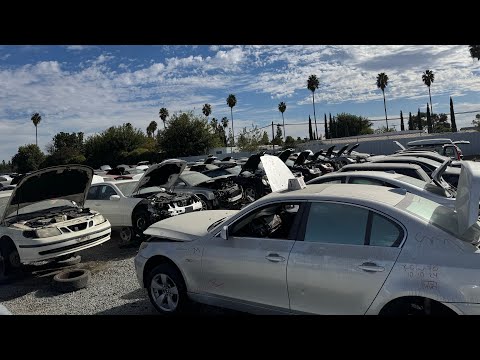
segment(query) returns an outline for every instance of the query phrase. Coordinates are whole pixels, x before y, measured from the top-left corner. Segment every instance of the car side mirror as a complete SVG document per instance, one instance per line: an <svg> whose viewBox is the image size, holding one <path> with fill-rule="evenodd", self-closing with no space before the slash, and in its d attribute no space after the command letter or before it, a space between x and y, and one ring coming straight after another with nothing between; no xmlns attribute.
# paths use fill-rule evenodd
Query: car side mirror
<svg viewBox="0 0 480 360"><path fill-rule="evenodd" d="M118 195L111 195L109 199L113 201L118 201L120 200L120 196Z"/></svg>
<svg viewBox="0 0 480 360"><path fill-rule="evenodd" d="M221 231L220 235L223 240L227 240L228 238L228 228L227 226L223 226L223 227Z"/></svg>

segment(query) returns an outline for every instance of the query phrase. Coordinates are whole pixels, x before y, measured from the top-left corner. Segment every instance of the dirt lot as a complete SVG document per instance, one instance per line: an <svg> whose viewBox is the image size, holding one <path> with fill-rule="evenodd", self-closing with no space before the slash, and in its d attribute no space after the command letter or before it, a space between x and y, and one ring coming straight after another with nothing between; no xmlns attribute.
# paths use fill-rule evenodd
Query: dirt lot
<svg viewBox="0 0 480 360"><path fill-rule="evenodd" d="M0 285L0 302L14 314L31 315L37 314L58 315L84 315L88 314L109 315L157 315L156 311L151 304L144 289L141 289L137 281L134 268L133 259L137 251L137 248L119 248L116 243L116 238L113 239L104 244L81 252L82 262L74 267L89 269L92 274L88 287L71 293L59 293L52 287L52 280L55 274L62 270L51 265L37 265L27 267L21 277L7 284ZM240 313L203 305L194 307L194 311L206 315L240 315Z"/></svg>

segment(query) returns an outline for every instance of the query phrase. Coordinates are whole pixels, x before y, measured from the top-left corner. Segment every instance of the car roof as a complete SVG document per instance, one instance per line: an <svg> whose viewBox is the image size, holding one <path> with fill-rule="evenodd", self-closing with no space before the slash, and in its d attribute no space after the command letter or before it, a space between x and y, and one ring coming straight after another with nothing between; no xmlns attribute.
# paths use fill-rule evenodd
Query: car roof
<svg viewBox="0 0 480 360"><path fill-rule="evenodd" d="M393 207L405 198L406 192L401 189L394 189L386 187L373 185L353 184L311 184L300 190L290 191L286 190L278 193L272 193L262 198L266 200L270 199L283 200L295 199L314 200L330 199L347 200L353 200L357 199L384 203Z"/></svg>
<svg viewBox="0 0 480 360"><path fill-rule="evenodd" d="M442 164L438 162L438 161L423 157L407 156L386 156L385 158L379 159L374 162L377 163L386 161L391 162L389 161L400 162L407 162L412 161L419 162L430 165L436 167L437 167Z"/></svg>
<svg viewBox="0 0 480 360"><path fill-rule="evenodd" d="M436 139L427 139L411 141L407 143L407 146L417 146L421 145L424 146L430 145L434 145L453 144L452 140L447 138L443 138L439 139L438 138Z"/></svg>
<svg viewBox="0 0 480 360"><path fill-rule="evenodd" d="M348 169L352 169L373 168L384 168L386 167L394 169L398 168L407 169L413 169L415 170L422 169L419 165L415 164L403 163L383 163L379 161L380 162L370 162L358 164L352 164L346 165L340 169L341 172L348 171Z"/></svg>
<svg viewBox="0 0 480 360"><path fill-rule="evenodd" d="M396 173L390 173L382 171L346 171L344 172L335 172L323 175L312 180L326 178L329 178L339 176L345 176L343 177L350 176L362 176L374 178L395 179L402 178L400 177L405 177L405 175Z"/></svg>

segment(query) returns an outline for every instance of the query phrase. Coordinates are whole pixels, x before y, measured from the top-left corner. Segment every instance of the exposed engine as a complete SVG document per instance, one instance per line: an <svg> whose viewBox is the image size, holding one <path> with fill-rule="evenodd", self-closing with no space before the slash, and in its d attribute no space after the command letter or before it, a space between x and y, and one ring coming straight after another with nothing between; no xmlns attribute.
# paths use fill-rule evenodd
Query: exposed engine
<svg viewBox="0 0 480 360"><path fill-rule="evenodd" d="M200 200L196 195L185 193L161 192L149 196L145 199L148 201L148 209L152 217L152 221L158 221L166 218L193 211L201 210L202 206Z"/></svg>
<svg viewBox="0 0 480 360"><path fill-rule="evenodd" d="M32 218L26 219L27 215L20 215L14 218L15 226L17 227L21 227L38 228L50 225L50 224L59 223L94 214L87 208L72 208L72 209L57 211L59 212L46 212L42 215Z"/></svg>
<svg viewBox="0 0 480 360"><path fill-rule="evenodd" d="M241 203L243 192L241 186L229 179L219 179L210 181L199 184L196 186L209 188L215 191L214 192L215 198L221 208L235 208Z"/></svg>

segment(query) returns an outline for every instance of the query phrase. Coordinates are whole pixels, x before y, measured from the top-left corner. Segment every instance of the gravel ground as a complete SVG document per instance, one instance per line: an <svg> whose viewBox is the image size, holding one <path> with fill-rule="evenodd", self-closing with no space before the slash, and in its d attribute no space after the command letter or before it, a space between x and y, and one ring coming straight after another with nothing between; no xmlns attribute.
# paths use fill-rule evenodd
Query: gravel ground
<svg viewBox="0 0 480 360"><path fill-rule="evenodd" d="M30 266L26 268L22 277L7 284L0 285L0 302L14 314L25 315L85 315L89 314L108 315L154 315L158 314L151 304L146 293L145 289L140 288L136 277L133 260L138 248L118 248L114 234L111 240L99 246L88 249L80 253L83 261L75 267L91 270L91 277L88 287L71 293L58 293L52 286L52 280L55 274L62 270L51 265L40 265ZM241 314L231 311L202 305L195 307L195 312L208 315Z"/></svg>

